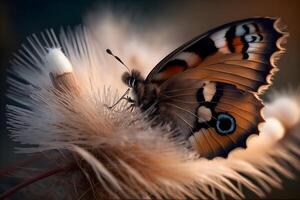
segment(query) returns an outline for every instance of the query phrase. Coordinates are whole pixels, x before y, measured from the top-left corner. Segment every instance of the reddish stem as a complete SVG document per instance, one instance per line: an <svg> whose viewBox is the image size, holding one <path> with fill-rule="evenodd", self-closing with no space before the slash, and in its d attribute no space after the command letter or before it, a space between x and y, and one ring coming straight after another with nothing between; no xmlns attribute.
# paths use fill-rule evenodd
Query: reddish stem
<svg viewBox="0 0 300 200"><path fill-rule="evenodd" d="M14 172L20 167L27 166L25 165L32 164L32 162L37 160L37 159L41 158L41 155L36 155L27 160L24 160L17 162L10 166L0 171L0 177L5 176Z"/></svg>
<svg viewBox="0 0 300 200"><path fill-rule="evenodd" d="M55 168L55 169L50 170L38 175L31 178L17 185L5 192L0 195L0 199L4 199L12 195L18 191L19 190L37 181L39 181L50 176L66 171L76 168L75 167L74 165L67 165L69 166Z"/></svg>

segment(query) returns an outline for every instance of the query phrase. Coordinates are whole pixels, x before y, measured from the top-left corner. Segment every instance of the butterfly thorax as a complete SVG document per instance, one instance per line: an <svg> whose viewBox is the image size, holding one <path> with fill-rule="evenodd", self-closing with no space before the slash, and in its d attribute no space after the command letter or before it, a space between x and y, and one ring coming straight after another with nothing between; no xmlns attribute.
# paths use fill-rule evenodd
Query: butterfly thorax
<svg viewBox="0 0 300 200"><path fill-rule="evenodd" d="M125 72L122 77L122 81L132 89L132 93L133 97L132 101L134 105L134 106L139 107L144 111L151 107L156 101L158 96L159 90L159 89L158 85L154 83L150 83L146 82L144 78L142 76L139 71L135 70L132 70L131 73Z"/></svg>

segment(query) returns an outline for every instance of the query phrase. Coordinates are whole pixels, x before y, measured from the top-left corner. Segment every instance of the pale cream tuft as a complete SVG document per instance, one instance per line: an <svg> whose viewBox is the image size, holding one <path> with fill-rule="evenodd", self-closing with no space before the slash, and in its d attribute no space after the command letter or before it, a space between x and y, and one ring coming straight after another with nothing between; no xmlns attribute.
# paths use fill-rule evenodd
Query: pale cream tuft
<svg viewBox="0 0 300 200"><path fill-rule="evenodd" d="M69 73L73 71L73 68L70 62L63 52L62 52L60 48L50 48L49 47L48 52L45 56L45 67L50 69L52 74L57 75L61 75L65 73Z"/></svg>

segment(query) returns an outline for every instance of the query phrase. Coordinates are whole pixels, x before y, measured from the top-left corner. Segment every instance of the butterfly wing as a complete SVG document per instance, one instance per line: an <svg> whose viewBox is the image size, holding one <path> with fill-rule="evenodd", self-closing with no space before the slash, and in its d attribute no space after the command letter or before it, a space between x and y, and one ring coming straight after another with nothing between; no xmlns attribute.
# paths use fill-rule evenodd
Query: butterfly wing
<svg viewBox="0 0 300 200"><path fill-rule="evenodd" d="M190 141L192 147L202 156L209 158L217 156L227 156L230 151L237 147L245 147L248 136L258 132L258 124L263 121L260 112L263 106L257 95L270 84L271 78L276 68L274 61L277 55L283 52L281 44L287 33L281 32L278 20L269 18L252 18L231 23L215 29L185 44L163 59L151 72L145 82L155 83L160 86L160 91L158 103L159 114L162 120L170 121L176 125L182 135Z"/></svg>
<svg viewBox="0 0 300 200"><path fill-rule="evenodd" d="M184 76L179 78L175 78L166 85L163 85L159 100L159 112L162 120L170 121L175 124L179 132L184 138L189 140L192 147L202 156L209 158L220 156L226 157L231 150L237 147L245 147L248 136L258 132L258 124L263 122L260 111L263 106L260 100L253 95L252 93L238 89L236 86L220 82L206 81L194 79L186 79Z"/></svg>
<svg viewBox="0 0 300 200"><path fill-rule="evenodd" d="M208 79L236 85L239 89L256 92L260 92L270 84L272 75L276 70L275 61L284 50L281 46L288 34L282 31L284 28L279 19L267 18L253 18L234 22L224 25L195 38L180 47L170 54L154 67L147 77L146 81L160 84L177 74L184 72L188 75L200 79L208 77Z"/></svg>

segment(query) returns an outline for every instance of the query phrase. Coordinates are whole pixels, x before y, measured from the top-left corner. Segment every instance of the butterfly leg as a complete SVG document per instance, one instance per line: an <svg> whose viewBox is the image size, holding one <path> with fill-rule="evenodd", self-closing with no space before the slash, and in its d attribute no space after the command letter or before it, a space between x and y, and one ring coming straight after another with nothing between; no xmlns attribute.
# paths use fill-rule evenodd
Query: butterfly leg
<svg viewBox="0 0 300 200"><path fill-rule="evenodd" d="M129 102L130 104L126 109L126 110L130 110L132 112L136 106L136 104L135 106L136 101L130 97L127 96L127 97L123 99L127 100L128 104Z"/></svg>

